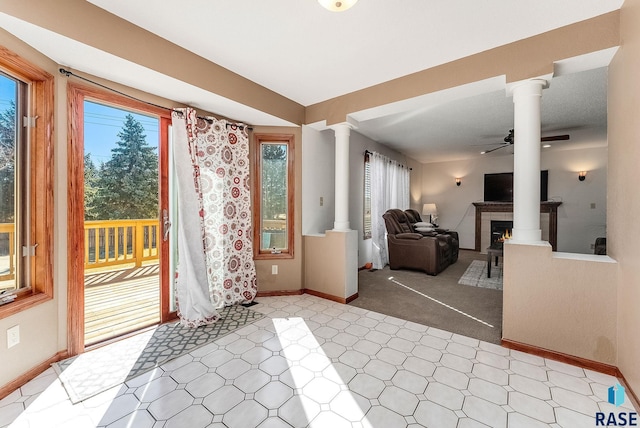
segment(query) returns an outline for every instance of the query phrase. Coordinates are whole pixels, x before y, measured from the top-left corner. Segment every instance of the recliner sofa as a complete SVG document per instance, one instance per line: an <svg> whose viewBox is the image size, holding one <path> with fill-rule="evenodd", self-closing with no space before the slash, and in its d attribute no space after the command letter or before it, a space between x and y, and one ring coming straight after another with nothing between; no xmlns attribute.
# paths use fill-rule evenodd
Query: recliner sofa
<svg viewBox="0 0 640 428"><path fill-rule="evenodd" d="M383 216L386 226L390 269L394 270L401 269L409 269L420 270L430 275L436 275L442 271L451 264L452 257L451 237L434 232L424 234L416 232L404 211L397 209L390 209Z"/></svg>
<svg viewBox="0 0 640 428"><path fill-rule="evenodd" d="M450 264L456 263L459 253L459 237L457 232L452 230L439 228L432 229L438 234L447 236L450 238L443 238L447 239L450 246L450 251L449 258ZM418 211L413 209L408 209L404 211L413 227L416 232L429 235L427 232L421 232L420 227L416 228L416 225L423 223L422 219Z"/></svg>

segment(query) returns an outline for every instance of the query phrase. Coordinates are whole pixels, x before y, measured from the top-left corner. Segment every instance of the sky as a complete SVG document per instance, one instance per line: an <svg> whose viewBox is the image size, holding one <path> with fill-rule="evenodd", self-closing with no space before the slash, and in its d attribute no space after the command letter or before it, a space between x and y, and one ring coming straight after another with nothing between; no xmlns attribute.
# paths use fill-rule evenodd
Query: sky
<svg viewBox="0 0 640 428"><path fill-rule="evenodd" d="M117 134L121 131L124 124L125 116L130 113L145 128L146 140L149 145L158 148L159 126L157 118L87 101L85 101L84 108L85 115L84 142L85 153L90 153L92 159L97 167L102 162L108 161L111 157L111 149L115 147L118 140ZM10 101L15 99L16 86L14 81L0 74L0 111L4 110L10 106Z"/></svg>
<svg viewBox="0 0 640 428"><path fill-rule="evenodd" d="M10 105L10 101L15 99L15 93L16 89L15 82L5 77L4 75L0 74L0 110L6 110Z"/></svg>
<svg viewBox="0 0 640 428"><path fill-rule="evenodd" d="M85 101L84 106L84 116L85 120L84 135L84 148L85 154L89 153L97 168L101 162L107 162L111 157L111 149L116 147L116 143L119 139L117 134L123 129L126 114L132 114L137 121L145 128L146 140L149 146L158 148L159 131L159 124L157 118L136 113L92 102Z"/></svg>

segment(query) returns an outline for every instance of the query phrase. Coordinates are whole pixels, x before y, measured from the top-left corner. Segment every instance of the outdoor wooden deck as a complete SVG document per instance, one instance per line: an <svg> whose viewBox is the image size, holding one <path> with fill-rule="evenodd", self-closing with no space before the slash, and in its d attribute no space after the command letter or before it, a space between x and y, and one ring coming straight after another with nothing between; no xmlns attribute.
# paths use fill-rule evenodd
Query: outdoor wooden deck
<svg viewBox="0 0 640 428"><path fill-rule="evenodd" d="M145 266L98 272L85 274L85 345L89 345L160 322L159 288L159 268L157 264Z"/></svg>

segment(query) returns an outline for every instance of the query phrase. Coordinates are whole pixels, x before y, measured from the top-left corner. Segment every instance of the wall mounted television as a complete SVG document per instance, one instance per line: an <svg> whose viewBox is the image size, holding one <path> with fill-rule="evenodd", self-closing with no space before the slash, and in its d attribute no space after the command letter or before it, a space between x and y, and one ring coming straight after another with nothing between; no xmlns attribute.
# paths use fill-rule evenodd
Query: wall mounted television
<svg viewBox="0 0 640 428"><path fill-rule="evenodd" d="M512 171L507 173L493 173L484 175L484 202L513 202L513 175ZM541 171L540 188L540 201L548 201L548 170Z"/></svg>

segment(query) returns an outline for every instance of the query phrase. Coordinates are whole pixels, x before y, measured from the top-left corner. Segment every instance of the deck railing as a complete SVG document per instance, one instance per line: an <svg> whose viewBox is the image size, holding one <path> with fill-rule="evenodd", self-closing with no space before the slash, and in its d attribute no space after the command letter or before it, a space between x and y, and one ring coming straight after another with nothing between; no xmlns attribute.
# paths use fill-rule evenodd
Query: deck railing
<svg viewBox="0 0 640 428"><path fill-rule="evenodd" d="M158 248L159 242L158 227L159 223L157 219L138 219L134 220L119 220L85 221L85 257L84 268L88 269L126 264L133 264L137 267L141 266L143 262L158 259L159 255ZM0 223L0 281L15 279L16 256L15 251L15 223Z"/></svg>
<svg viewBox="0 0 640 428"><path fill-rule="evenodd" d="M88 269L133 263L137 267L141 266L144 261L158 259L159 240L158 229L159 223L157 219L138 219L134 220L112 220L84 221L85 233L85 259L84 268Z"/></svg>
<svg viewBox="0 0 640 428"><path fill-rule="evenodd" d="M15 230L14 223L0 223L0 269L0 281L15 279L15 247L14 243L15 237ZM5 271L6 267L2 266L6 264L8 265L8 271Z"/></svg>

